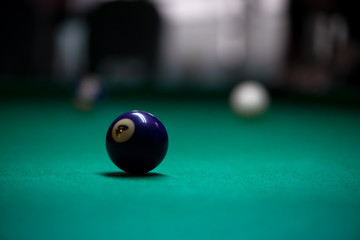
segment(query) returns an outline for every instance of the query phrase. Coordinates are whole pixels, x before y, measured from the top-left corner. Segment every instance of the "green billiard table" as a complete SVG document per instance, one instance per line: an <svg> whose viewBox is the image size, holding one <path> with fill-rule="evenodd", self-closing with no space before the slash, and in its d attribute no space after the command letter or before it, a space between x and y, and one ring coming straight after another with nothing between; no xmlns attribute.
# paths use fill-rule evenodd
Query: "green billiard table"
<svg viewBox="0 0 360 240"><path fill-rule="evenodd" d="M262 117L255 119L240 119L230 111L226 98L198 98L126 97L108 98L92 111L78 111L67 98L55 97L4 98L0 102L0 239L195 239L350 239L360 240L360 111L356 108L322 104L308 104L294 101L274 100L268 112ZM166 126L169 137L169 149L164 161L150 173L142 176L133 176L123 173L109 160L105 147L105 134L111 122L120 114L134 109L148 111L157 116Z"/></svg>

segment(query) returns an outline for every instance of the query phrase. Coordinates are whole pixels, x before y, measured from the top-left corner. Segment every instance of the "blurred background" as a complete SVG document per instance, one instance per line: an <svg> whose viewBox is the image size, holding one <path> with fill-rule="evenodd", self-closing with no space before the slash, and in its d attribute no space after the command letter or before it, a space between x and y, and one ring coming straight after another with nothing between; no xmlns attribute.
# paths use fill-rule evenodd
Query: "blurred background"
<svg viewBox="0 0 360 240"><path fill-rule="evenodd" d="M51 94L60 93L70 93L80 80L90 76L96 76L109 94L118 94L125 91L153 91L227 94L237 83L249 79L261 82L275 95L292 94L309 97L325 97L353 104L359 104L360 83L359 76L360 51L359 38L359 15L351 1L329 0L201 0L183 1L179 0L125 1L87 0L15 0L2 2L0 12L0 91L2 95L31 93L38 92Z"/></svg>

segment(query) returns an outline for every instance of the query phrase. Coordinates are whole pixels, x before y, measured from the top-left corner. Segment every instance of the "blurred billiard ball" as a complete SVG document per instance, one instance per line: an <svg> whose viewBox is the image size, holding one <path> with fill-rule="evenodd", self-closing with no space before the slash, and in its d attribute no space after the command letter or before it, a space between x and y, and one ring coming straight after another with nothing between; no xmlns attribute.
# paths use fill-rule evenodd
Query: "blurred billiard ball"
<svg viewBox="0 0 360 240"><path fill-rule="evenodd" d="M93 74L89 75L87 75L82 78L76 83L75 87L74 98L73 102L75 107L80 110L87 111L93 109L95 105L97 105L104 96L104 92L105 90L101 77L97 75Z"/></svg>
<svg viewBox="0 0 360 240"><path fill-rule="evenodd" d="M131 111L121 115L114 120L107 131L106 140L106 148L109 156L113 163L123 171L133 174L142 174L152 170L160 164L166 155L168 146L168 136L165 128L161 121L152 114L142 111Z"/></svg>
<svg viewBox="0 0 360 240"><path fill-rule="evenodd" d="M254 117L262 115L266 111L268 107L270 102L270 98L268 92L265 87L263 87L260 83L253 81L246 81L239 84L231 91L230 98L230 106L234 113L243 117Z"/></svg>

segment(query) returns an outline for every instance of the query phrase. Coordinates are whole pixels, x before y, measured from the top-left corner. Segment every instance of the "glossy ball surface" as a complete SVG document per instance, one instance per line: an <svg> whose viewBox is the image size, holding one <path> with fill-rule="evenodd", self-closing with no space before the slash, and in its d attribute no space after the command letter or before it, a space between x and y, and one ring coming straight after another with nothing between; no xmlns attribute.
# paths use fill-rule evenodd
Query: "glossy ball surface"
<svg viewBox="0 0 360 240"><path fill-rule="evenodd" d="M122 114L114 120L107 131L106 140L106 148L109 156L113 163L123 171L134 174L142 174L152 170L160 164L166 155L168 147L168 136L165 128L161 121L153 115L149 113L141 111L133 111Z"/></svg>

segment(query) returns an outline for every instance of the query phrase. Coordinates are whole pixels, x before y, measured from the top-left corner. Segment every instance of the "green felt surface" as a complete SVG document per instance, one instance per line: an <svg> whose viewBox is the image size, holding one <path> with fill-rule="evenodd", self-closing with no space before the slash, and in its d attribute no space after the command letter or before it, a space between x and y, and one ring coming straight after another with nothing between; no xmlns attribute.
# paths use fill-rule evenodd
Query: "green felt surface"
<svg viewBox="0 0 360 240"><path fill-rule="evenodd" d="M250 120L239 119L231 113L225 100L198 100L142 99L128 99L108 100L94 112L80 112L74 109L69 101L63 99L1 100L0 105L0 239L219 239L360 239L360 112L353 109L274 102L269 112L263 118ZM169 151L162 164L147 176L133 177L121 173L109 159L105 147L105 135L108 127L118 114L135 109L149 111L159 117L167 128L169 136Z"/></svg>

